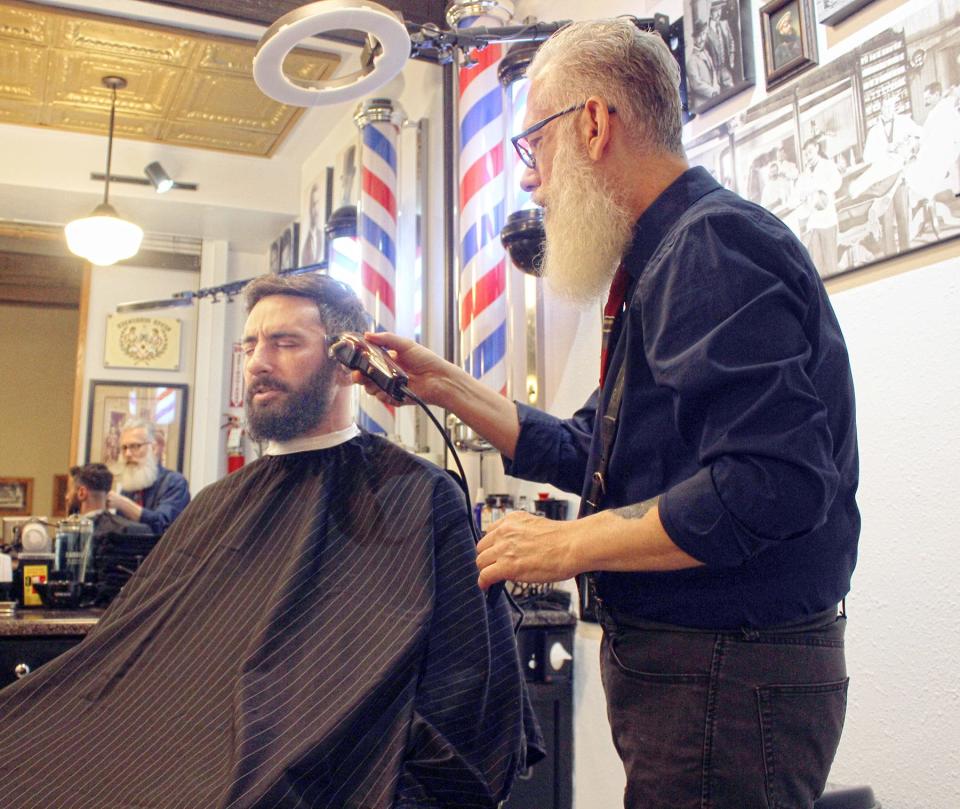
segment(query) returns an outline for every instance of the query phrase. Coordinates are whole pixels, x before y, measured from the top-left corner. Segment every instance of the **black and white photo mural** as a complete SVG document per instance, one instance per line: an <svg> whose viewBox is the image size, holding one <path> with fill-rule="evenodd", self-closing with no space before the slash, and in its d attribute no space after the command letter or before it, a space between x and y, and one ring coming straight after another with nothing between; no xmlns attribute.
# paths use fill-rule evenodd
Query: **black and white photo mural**
<svg viewBox="0 0 960 809"><path fill-rule="evenodd" d="M960 0L941 0L918 8L903 23L886 30L826 66L810 71L787 90L777 93L687 144L690 163L706 167L723 184L781 217L806 246L824 279L893 256L960 235L960 58Z"/></svg>

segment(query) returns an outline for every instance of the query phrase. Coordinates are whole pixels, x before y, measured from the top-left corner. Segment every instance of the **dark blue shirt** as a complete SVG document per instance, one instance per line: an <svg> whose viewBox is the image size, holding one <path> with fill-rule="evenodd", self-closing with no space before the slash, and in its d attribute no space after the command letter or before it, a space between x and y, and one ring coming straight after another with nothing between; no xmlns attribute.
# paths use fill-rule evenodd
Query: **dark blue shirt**
<svg viewBox="0 0 960 809"><path fill-rule="evenodd" d="M142 503L142 512L139 521L149 527L154 534L159 535L163 533L190 502L189 486L184 476L178 472L159 466L157 479L153 485L141 491ZM122 495L133 498L134 492L121 491Z"/></svg>
<svg viewBox="0 0 960 809"><path fill-rule="evenodd" d="M605 509L629 505L660 495L659 514L670 539L706 566L667 573L599 573L599 594L610 607L638 618L700 628L762 627L798 620L833 606L847 593L856 559L860 520L855 500L858 466L853 386L845 343L825 290L806 250L784 224L767 211L722 188L701 167L686 171L640 216L625 264L634 281L605 383L570 420L561 420L519 404L521 427L515 459L506 462L507 473L583 494L599 453L598 411L603 413L619 369L625 365L625 390L609 466Z"/></svg>

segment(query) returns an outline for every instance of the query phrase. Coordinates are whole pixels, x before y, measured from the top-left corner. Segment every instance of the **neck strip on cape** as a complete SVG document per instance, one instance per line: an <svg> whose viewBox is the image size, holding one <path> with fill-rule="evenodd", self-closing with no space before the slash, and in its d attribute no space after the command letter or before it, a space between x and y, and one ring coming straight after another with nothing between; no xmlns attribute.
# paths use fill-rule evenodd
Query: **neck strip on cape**
<svg viewBox="0 0 960 809"><path fill-rule="evenodd" d="M340 444L347 442L360 434L360 428L354 423L343 430L312 436L297 437L288 441L269 441L264 455L284 455L314 450L331 448Z"/></svg>

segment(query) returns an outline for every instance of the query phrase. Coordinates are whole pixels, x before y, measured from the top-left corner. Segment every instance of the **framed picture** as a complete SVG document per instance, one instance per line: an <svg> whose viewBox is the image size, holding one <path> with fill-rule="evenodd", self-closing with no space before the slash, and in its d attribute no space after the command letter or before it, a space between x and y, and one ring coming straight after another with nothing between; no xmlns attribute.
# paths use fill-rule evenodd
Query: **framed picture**
<svg viewBox="0 0 960 809"><path fill-rule="evenodd" d="M33 478L0 478L0 515L9 516L23 516L32 514Z"/></svg>
<svg viewBox="0 0 960 809"><path fill-rule="evenodd" d="M299 248L299 222L292 222L271 245L270 252L270 272L278 272L298 268Z"/></svg>
<svg viewBox="0 0 960 809"><path fill-rule="evenodd" d="M120 433L123 423L130 418L137 418L153 423L156 429L157 459L162 466L182 472L183 468L188 389L185 384L160 384L141 382L101 381L93 380L90 385L85 463L100 462L112 467L120 460Z"/></svg>
<svg viewBox="0 0 960 809"><path fill-rule="evenodd" d="M815 0L816 16L818 22L823 25L831 26L835 25L869 4L873 0Z"/></svg>
<svg viewBox="0 0 960 809"><path fill-rule="evenodd" d="M69 475L63 474L57 474L53 476L53 488L52 505L50 514L54 517L67 517L67 496Z"/></svg>
<svg viewBox="0 0 960 809"><path fill-rule="evenodd" d="M301 239L299 266L306 266L319 263L325 260L326 252L324 227L331 213L333 167L328 167L315 177L308 188L301 210L301 220L304 224L304 232Z"/></svg>
<svg viewBox="0 0 960 809"><path fill-rule="evenodd" d="M711 108L754 85L750 0L683 0L684 19L690 23L684 25L685 57L688 102L691 112L699 113Z"/></svg>
<svg viewBox="0 0 960 809"><path fill-rule="evenodd" d="M817 64L817 49L815 28L810 0L772 0L760 9L761 29L764 55L766 87L770 90Z"/></svg>

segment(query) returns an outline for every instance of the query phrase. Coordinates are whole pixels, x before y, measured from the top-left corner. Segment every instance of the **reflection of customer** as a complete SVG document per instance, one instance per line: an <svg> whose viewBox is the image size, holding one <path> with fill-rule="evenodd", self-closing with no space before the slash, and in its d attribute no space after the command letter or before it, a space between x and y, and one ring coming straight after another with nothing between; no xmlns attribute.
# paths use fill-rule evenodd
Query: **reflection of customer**
<svg viewBox="0 0 960 809"><path fill-rule="evenodd" d="M317 263L323 260L322 239L322 231L323 225L321 209L321 191L319 181L314 181L309 190L308 214L309 218L308 229L303 244L300 260L300 266Z"/></svg>
<svg viewBox="0 0 960 809"><path fill-rule="evenodd" d="M150 527L107 510L107 498L113 484L113 474L104 463L91 463L84 466L74 466L69 470L67 497L67 511L71 514L76 513L92 519L94 526L94 537L108 534L151 535Z"/></svg>
<svg viewBox="0 0 960 809"><path fill-rule="evenodd" d="M107 505L129 519L146 524L154 534L161 535L190 501L188 482L180 473L164 468L158 461L155 427L151 423L137 419L130 419L122 427L120 448L124 465L120 471L121 493L110 492Z"/></svg>
<svg viewBox="0 0 960 809"><path fill-rule="evenodd" d="M803 145L804 168L795 186L795 197L801 207L800 218L805 220L801 233L801 239L809 251L814 264L825 279L838 271L838 215L835 203L835 195L842 183L842 176L833 161L821 154L821 144L810 138Z"/></svg>
<svg viewBox="0 0 960 809"><path fill-rule="evenodd" d="M734 86L734 71L737 59L737 53L735 41L728 22L721 16L725 4L721 2L716 2L711 5L707 30L706 48L711 57L717 72L720 86L724 89Z"/></svg>
<svg viewBox="0 0 960 809"><path fill-rule="evenodd" d="M909 115L896 112L896 98L891 94L883 98L879 117L867 132L862 159L871 167L861 178L865 182L868 177L872 183L893 177L893 185L883 193L887 199L881 201L880 222L882 229L884 251L887 256L907 250L910 244L908 198L902 172L906 164L913 156L922 133L921 129ZM896 230L896 243L894 239L894 226Z"/></svg>

